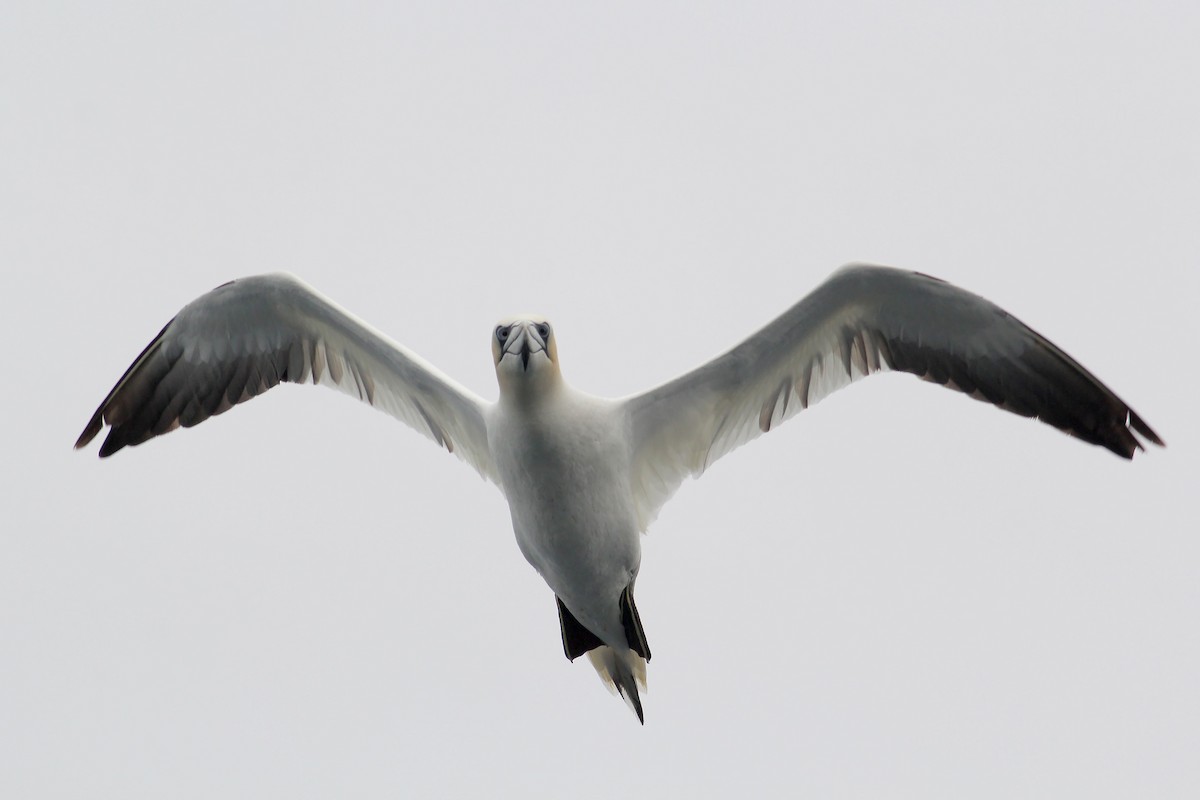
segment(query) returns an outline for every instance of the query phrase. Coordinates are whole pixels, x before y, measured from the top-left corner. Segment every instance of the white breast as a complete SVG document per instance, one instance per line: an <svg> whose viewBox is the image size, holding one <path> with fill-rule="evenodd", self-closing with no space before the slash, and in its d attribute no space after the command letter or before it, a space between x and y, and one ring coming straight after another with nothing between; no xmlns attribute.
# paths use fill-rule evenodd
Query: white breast
<svg viewBox="0 0 1200 800"><path fill-rule="evenodd" d="M636 574L640 561L640 541L629 481L629 447L623 423L614 402L563 389L533 404L499 402L489 423L489 440L500 482L510 507L515 534L522 553L584 624L606 639L605 627L618 626L610 635L620 635L615 600Z"/></svg>

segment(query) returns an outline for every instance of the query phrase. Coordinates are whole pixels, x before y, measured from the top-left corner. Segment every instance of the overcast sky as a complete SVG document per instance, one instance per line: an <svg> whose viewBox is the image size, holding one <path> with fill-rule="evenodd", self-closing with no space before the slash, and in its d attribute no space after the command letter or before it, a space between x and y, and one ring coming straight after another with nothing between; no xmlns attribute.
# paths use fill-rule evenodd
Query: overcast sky
<svg viewBox="0 0 1200 800"><path fill-rule="evenodd" d="M1200 557L1194 325L1200 290L1200 7L1193 3L436 3L9 3L0 24L0 329L6 348L0 578L0 796L15 797L656 796L798 793L822 797L1194 797L1200 789ZM837 394L683 486L646 537L637 601L652 649L644 729L583 662L563 659L552 593L518 554L502 496L470 470L387 416L325 389L287 386L215 420L102 461L70 445L125 366L184 303L228 278L289 269L490 400L497 395L488 342L494 321L514 311L537 310L555 322L565 377L584 390L617 397L665 380L735 344L849 260L917 268L986 295L1059 344L1124 397L1171 445L1127 462L1047 428L904 376L878 376Z"/></svg>

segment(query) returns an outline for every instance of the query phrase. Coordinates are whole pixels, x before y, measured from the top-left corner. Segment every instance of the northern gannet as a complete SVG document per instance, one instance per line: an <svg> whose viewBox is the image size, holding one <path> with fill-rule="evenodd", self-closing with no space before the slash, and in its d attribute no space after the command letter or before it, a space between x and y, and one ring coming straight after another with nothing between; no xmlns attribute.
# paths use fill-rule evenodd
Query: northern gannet
<svg viewBox="0 0 1200 800"><path fill-rule="evenodd" d="M499 487L508 501L518 546L556 596L563 647L568 660L586 654L602 679L645 722L640 697L651 652L633 598L640 565L640 535L687 476L698 476L719 458L854 380L886 369L905 371L1024 416L1031 416L1128 459L1147 442L1164 443L1128 405L1063 351L999 307L976 295L924 274L871 265L849 265L769 324L726 353L654 389L622 399L604 399L575 390L563 380L554 330L541 316L519 316L499 322L490 336L500 400L488 403L289 274L255 276L226 283L185 306L135 360L95 412L74 446L84 447L108 424L101 458L169 431L198 424L284 381L330 385L386 411L453 453Z"/></svg>

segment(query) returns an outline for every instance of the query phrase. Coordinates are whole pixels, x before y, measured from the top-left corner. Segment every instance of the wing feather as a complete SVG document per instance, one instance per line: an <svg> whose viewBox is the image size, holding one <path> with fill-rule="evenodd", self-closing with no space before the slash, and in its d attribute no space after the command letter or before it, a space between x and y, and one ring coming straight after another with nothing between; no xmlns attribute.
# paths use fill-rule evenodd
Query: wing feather
<svg viewBox="0 0 1200 800"><path fill-rule="evenodd" d="M99 451L102 458L177 428L194 426L284 382L321 384L336 388L396 417L472 465L483 477L494 477L487 440L484 401L292 276L277 273L228 282L187 305L136 358L93 415L74 446L83 448L108 424L109 430Z"/></svg>
<svg viewBox="0 0 1200 800"><path fill-rule="evenodd" d="M927 275L878 266L850 265L836 272L817 289L754 335L720 357L652 390L624 401L631 435L633 483L640 521L645 528L685 477L698 475L721 457L853 381L884 370L905 371L1020 415L1036 418L1128 459L1148 441L1161 446L1163 441L1118 396L1058 347L990 301Z"/></svg>

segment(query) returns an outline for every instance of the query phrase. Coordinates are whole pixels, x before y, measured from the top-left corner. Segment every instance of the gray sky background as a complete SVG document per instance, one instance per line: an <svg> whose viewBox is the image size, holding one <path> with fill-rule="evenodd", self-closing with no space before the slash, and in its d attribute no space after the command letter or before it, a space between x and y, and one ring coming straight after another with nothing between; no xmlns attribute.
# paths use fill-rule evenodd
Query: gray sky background
<svg viewBox="0 0 1200 800"><path fill-rule="evenodd" d="M0 796L41 797L624 796L795 794L829 797L1194 797L1200 788L1200 559L1194 322L1200 291L1200 7L1193 3L854 3L378 4L5 2L0 27L0 333L7 345L0 569ZM624 395L669 378L730 347L852 259L921 269L990 297L1062 346L1130 402L1171 445L1128 463L1052 430L900 375L854 385L727 458L669 502L646 540L638 602L654 653L643 729L586 665L563 659L552 594L519 555L500 493L394 420L324 389L285 387L213 421L102 461L69 448L99 401L139 351L185 302L233 276L289 269L489 399L497 395L487 341L495 319L533 309L555 321L567 379L597 394Z"/></svg>

